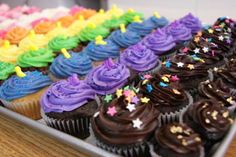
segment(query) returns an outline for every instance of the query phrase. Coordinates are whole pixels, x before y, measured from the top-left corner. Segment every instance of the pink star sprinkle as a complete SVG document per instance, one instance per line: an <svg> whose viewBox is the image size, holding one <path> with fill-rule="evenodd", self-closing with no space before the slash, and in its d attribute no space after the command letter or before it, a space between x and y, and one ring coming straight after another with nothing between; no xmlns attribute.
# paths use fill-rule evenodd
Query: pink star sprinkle
<svg viewBox="0 0 236 157"><path fill-rule="evenodd" d="M144 75L145 80L146 79L148 79L152 78L152 76L148 74Z"/></svg>
<svg viewBox="0 0 236 157"><path fill-rule="evenodd" d="M115 106L111 107L108 107L107 115L108 113L110 116L114 116L117 112Z"/></svg>
<svg viewBox="0 0 236 157"><path fill-rule="evenodd" d="M131 92L130 90L125 90L123 93L125 97L126 97L130 96Z"/></svg>
<svg viewBox="0 0 236 157"><path fill-rule="evenodd" d="M188 52L188 48L186 46L184 49L183 47L183 52L186 53Z"/></svg>
<svg viewBox="0 0 236 157"><path fill-rule="evenodd" d="M171 80L175 82L175 81L179 81L179 79L177 75L173 75L172 77L171 75Z"/></svg>

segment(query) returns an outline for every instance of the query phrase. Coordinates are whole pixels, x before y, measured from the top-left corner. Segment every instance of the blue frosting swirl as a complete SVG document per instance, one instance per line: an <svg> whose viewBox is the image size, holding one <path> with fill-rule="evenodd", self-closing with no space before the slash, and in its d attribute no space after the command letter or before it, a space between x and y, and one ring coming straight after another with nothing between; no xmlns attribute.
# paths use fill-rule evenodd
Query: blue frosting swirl
<svg viewBox="0 0 236 157"><path fill-rule="evenodd" d="M25 72L26 76L22 78L18 77L19 76L14 75L4 82L0 88L0 99L7 100L5 101L10 101L15 99L20 98L25 96L36 92L45 87L50 85L52 82L48 76L47 75L43 75L41 72L37 71L32 71L34 72Z"/></svg>
<svg viewBox="0 0 236 157"><path fill-rule="evenodd" d="M117 58L119 55L120 47L114 43L110 40L104 40L108 43L104 45L96 45L94 41L89 43L85 49L82 51L85 53L89 56L91 60L98 61L106 60L108 58Z"/></svg>
<svg viewBox="0 0 236 157"><path fill-rule="evenodd" d="M153 26L153 29L161 28L167 25L169 22L165 17L158 18L154 16L149 17L146 21L145 19L145 22L148 23Z"/></svg>
<svg viewBox="0 0 236 157"><path fill-rule="evenodd" d="M140 41L141 40L141 36L135 32L131 31L128 31L128 30L124 33L123 33L119 30L115 31L108 37L108 38L114 42L114 43L123 48L126 48L130 46L130 45L134 45Z"/></svg>
<svg viewBox="0 0 236 157"><path fill-rule="evenodd" d="M50 67L50 72L55 76L59 78L66 78L72 75L72 74L76 74L79 76L83 76L87 74L92 68L92 62L88 56L84 53L83 52L79 53L75 53L71 51L71 52L68 53L72 56L69 58L65 58L62 54L55 58L55 59Z"/></svg>
<svg viewBox="0 0 236 157"><path fill-rule="evenodd" d="M134 22L128 25L127 29L129 30L137 33L141 36L145 36L150 33L151 33L153 29L153 25L145 21L141 23L135 22Z"/></svg>

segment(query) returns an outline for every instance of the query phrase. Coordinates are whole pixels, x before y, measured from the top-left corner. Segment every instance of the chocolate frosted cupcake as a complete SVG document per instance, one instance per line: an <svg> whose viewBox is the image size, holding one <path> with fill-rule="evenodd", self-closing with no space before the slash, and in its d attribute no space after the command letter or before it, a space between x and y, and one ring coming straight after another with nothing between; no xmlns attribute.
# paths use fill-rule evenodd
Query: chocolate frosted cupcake
<svg viewBox="0 0 236 157"><path fill-rule="evenodd" d="M162 29L158 29L157 31L145 37L141 42L144 45L149 49L150 49L162 60L168 58L176 53L176 44L172 36L171 35L167 35Z"/></svg>
<svg viewBox="0 0 236 157"><path fill-rule="evenodd" d="M218 18L216 22L215 21L214 26L219 26L225 30L227 32L231 34L234 39L236 39L236 21L235 21L232 19L228 17L221 17L219 18Z"/></svg>
<svg viewBox="0 0 236 157"><path fill-rule="evenodd" d="M140 74L149 73L153 73L158 71L161 67L161 61L159 61L157 56L154 54L152 50L146 48L144 45L140 44L135 44L137 45L131 46L123 51L124 52L120 55L119 62L125 65L136 72Z"/></svg>
<svg viewBox="0 0 236 157"><path fill-rule="evenodd" d="M233 121L229 116L229 111L224 107L216 100L210 99L204 99L196 102L188 108L187 112L183 115L183 121L188 125L195 131L200 134L205 144L204 144L208 151L211 146L215 143L220 140L225 136L231 125Z"/></svg>
<svg viewBox="0 0 236 157"><path fill-rule="evenodd" d="M191 33L194 34L198 33L202 28L202 24L200 20L198 20L200 19L196 17L192 14L190 13L186 15L179 20L180 24L181 23L186 27L190 29L191 29Z"/></svg>
<svg viewBox="0 0 236 157"><path fill-rule="evenodd" d="M122 87L129 82L128 81L128 80L130 76L130 72L128 68L124 65L119 63L114 63L111 58L109 58L101 65L95 68L87 75L86 80L89 85L94 89L97 94L102 95L110 94L115 92L116 90L117 89Z"/></svg>
<svg viewBox="0 0 236 157"><path fill-rule="evenodd" d="M217 79L217 80L213 82L208 80L199 84L198 91L199 95L198 99L201 99L201 97L209 99L215 99L220 102L221 102L223 106L227 107L230 110L228 111L234 112L234 111L236 107L236 96L231 94L230 89L230 88L225 85L221 79Z"/></svg>
<svg viewBox="0 0 236 157"><path fill-rule="evenodd" d="M195 133L190 127L185 124L173 123L172 123L162 127L155 132L155 137L154 135L155 140L154 145L154 151L157 155L153 154L153 157L160 157L158 156L165 157L204 157L204 149L202 143L202 141L199 135L200 134Z"/></svg>
<svg viewBox="0 0 236 157"><path fill-rule="evenodd" d="M89 130L90 123L90 119L95 112L98 106L95 100L95 93L88 84L83 81L79 80L76 74L74 74L66 80L62 80L52 84L42 97L40 103L42 107L42 111L41 111L43 119L46 121L47 125L64 132L77 137L81 138L85 138L90 135Z"/></svg>
<svg viewBox="0 0 236 157"><path fill-rule="evenodd" d="M94 114L94 116L92 119L92 128L95 136L97 140L97 145L103 149L126 157L131 157L150 156L149 152L149 148L147 142L151 137L155 129L158 125L158 120L159 112L154 108L154 104L146 97L139 94L137 89L128 86L123 89L117 89L116 94L114 95L107 95L104 100L98 112Z"/></svg>
<svg viewBox="0 0 236 157"><path fill-rule="evenodd" d="M155 104L155 108L161 113L160 116L159 122L163 125L174 121L178 121L181 113L184 112L189 105L192 104L193 100L189 93L185 91L180 87L176 81L178 80L177 76L165 75L160 75L158 74L154 76L149 75L145 75L141 76L141 81L140 81L138 86L142 94L147 97Z"/></svg>
<svg viewBox="0 0 236 157"><path fill-rule="evenodd" d="M161 74L165 74L176 75L179 79L178 81L184 89L188 90L192 93L195 89L196 90L199 83L208 79L208 75L207 68L200 60L195 60L192 56L184 54L178 54L167 60L163 63L163 64L162 68L160 72Z"/></svg>

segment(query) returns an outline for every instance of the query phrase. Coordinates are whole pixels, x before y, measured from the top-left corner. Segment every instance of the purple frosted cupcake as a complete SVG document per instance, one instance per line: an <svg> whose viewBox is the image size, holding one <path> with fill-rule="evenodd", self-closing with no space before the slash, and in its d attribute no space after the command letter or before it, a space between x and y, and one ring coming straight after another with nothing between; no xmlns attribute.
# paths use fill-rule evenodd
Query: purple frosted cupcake
<svg viewBox="0 0 236 157"><path fill-rule="evenodd" d="M186 27L190 29L191 29L191 33L194 34L195 34L202 29L202 24L200 20L196 17L194 16L190 13L186 15L179 20L179 22L185 26Z"/></svg>
<svg viewBox="0 0 236 157"><path fill-rule="evenodd" d="M155 72L160 69L161 65L161 64L157 57L152 50L146 48L144 45L140 44L136 44L136 45L130 47L123 51L124 52L120 55L119 62L125 65L138 73L151 73Z"/></svg>
<svg viewBox="0 0 236 157"><path fill-rule="evenodd" d="M119 63L114 63L111 58L109 58L101 65L92 70L87 76L86 78L86 82L94 89L97 94L102 95L110 94L116 91L116 89L123 87L124 85L128 83L128 79L130 76L130 72L128 68L124 65Z"/></svg>
<svg viewBox="0 0 236 157"><path fill-rule="evenodd" d="M83 81L79 80L76 74L74 74L66 80L62 80L52 84L42 97L41 100L42 111L41 112L43 119L46 121L47 125L64 132L77 137L81 138L85 138L90 135L89 131L90 119L95 112L98 106L95 100L95 92L88 84Z"/></svg>
<svg viewBox="0 0 236 157"><path fill-rule="evenodd" d="M154 52L159 58L163 60L175 54L176 50L176 45L174 40L172 36L171 35L167 35L162 29L158 29L157 31L151 34L144 38L142 42L141 43L146 46L146 47Z"/></svg>

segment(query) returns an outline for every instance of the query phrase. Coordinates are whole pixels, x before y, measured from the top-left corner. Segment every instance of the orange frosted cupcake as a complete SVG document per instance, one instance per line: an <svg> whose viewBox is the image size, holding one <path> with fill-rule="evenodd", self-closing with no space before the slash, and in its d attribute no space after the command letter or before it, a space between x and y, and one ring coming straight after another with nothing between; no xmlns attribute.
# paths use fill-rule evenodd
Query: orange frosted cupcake
<svg viewBox="0 0 236 157"><path fill-rule="evenodd" d="M57 21L62 23L60 24L64 27L68 27L74 22L75 18L73 16L69 15L65 16L64 16L58 19Z"/></svg>
<svg viewBox="0 0 236 157"><path fill-rule="evenodd" d="M50 21L44 21L46 22L41 22L37 24L34 28L35 33L38 34L46 34L47 33L56 27L56 24Z"/></svg>
<svg viewBox="0 0 236 157"><path fill-rule="evenodd" d="M7 33L5 39L7 40L12 44L17 44L24 38L28 35L29 31L26 29L22 27L17 27L10 29Z"/></svg>
<svg viewBox="0 0 236 157"><path fill-rule="evenodd" d="M76 14L75 15L76 20L77 19L81 16L85 17L84 18L84 19L88 19L89 18L97 13L95 10L91 9L87 9L83 10L79 12Z"/></svg>

